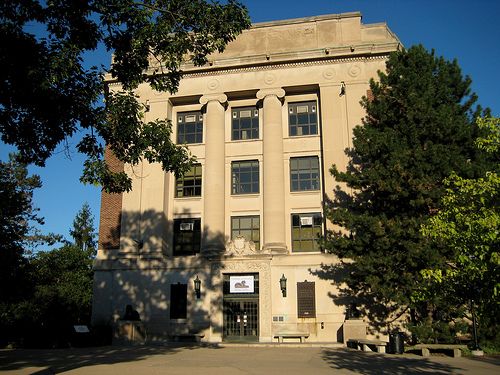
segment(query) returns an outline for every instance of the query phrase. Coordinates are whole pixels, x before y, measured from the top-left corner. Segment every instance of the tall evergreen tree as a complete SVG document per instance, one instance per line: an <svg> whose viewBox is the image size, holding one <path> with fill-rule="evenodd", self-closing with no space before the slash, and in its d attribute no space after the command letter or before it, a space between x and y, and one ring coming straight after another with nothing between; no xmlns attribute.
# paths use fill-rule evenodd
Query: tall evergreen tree
<svg viewBox="0 0 500 375"><path fill-rule="evenodd" d="M25 250L30 239L34 234L33 224L43 223L43 219L37 216L37 210L33 204L33 191L41 186L40 178L36 175L29 176L26 164L19 162L15 154L10 154L8 162L0 162L0 290L0 301L5 302L17 297L22 292L23 278L23 271L26 264ZM18 288L12 288L14 284Z"/></svg>
<svg viewBox="0 0 500 375"><path fill-rule="evenodd" d="M73 238L74 245L82 251L87 253L92 256L95 256L96 250L96 235L94 227L94 219L90 209L89 203L85 202L80 210L77 214L73 222L73 226L70 230L70 233Z"/></svg>
<svg viewBox="0 0 500 375"><path fill-rule="evenodd" d="M371 99L364 97L361 102L367 113L362 125L354 129L353 148L347 151L351 159L346 171L341 171L334 165L331 170L335 180L352 188L352 194L346 194L338 187L335 199L326 206L326 216L341 229L327 233L324 245L327 250L353 262L344 266L350 269L345 280L353 296L370 301L372 307L366 311L374 321L383 324L391 313L411 310L414 319L430 317L439 303L438 297L419 304L413 298L424 283L420 271L445 260L448 256L446 247L439 248L420 233L421 224L431 215L439 209L445 189L443 181L453 171L459 176L472 177L480 166L478 152L474 146L476 128L474 119L480 110L473 107L477 96L470 91L471 79L463 77L458 63L448 61L421 46L416 46L391 54L386 64L386 72L378 72L378 81L370 80ZM382 309L373 308L376 302Z"/></svg>

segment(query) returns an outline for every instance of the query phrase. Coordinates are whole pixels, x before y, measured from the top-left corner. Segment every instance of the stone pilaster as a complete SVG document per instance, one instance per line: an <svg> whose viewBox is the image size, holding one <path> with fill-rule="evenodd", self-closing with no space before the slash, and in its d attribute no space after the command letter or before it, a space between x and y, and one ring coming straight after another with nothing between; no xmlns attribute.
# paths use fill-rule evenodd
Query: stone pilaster
<svg viewBox="0 0 500 375"><path fill-rule="evenodd" d="M205 142L205 164L203 174L204 200L204 210L203 214L204 220L202 252L207 254L224 252L225 236L224 230L225 226L225 192L224 188L225 170L225 117L224 113L225 109L223 105L227 100L227 96L223 94L211 94L200 97L200 103L206 105Z"/></svg>
<svg viewBox="0 0 500 375"><path fill-rule="evenodd" d="M268 250L272 253L286 253L285 208L284 169L282 119L282 104L280 100L285 95L285 91L281 88L275 88L273 89L263 89L257 92L257 98L263 100L263 206L264 250Z"/></svg>

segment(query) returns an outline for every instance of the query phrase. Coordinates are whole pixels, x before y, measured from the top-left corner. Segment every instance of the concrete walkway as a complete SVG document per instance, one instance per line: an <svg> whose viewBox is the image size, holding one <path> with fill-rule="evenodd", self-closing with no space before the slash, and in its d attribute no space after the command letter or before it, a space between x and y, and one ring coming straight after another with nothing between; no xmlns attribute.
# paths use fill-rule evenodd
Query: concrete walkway
<svg viewBox="0 0 500 375"><path fill-rule="evenodd" d="M485 357L480 359L435 356L425 359L415 355L396 355L369 353L344 349L321 347L289 347L285 344L281 347L234 347L164 346L110 347L49 350L0 350L0 374L32 374L43 375L64 373L71 374L117 374L121 375L166 374L238 375L245 374L295 375L352 374L375 375L383 374L400 375L414 374L425 375L463 374L486 375L500 374L500 358Z"/></svg>

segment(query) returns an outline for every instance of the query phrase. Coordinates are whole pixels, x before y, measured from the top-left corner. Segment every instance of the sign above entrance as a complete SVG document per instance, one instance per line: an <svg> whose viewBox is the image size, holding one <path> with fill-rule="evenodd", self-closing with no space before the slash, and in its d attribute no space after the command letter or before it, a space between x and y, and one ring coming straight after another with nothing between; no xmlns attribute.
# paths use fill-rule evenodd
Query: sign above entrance
<svg viewBox="0 0 500 375"><path fill-rule="evenodd" d="M230 289L230 293L254 293L254 275L247 275L243 276L229 276Z"/></svg>

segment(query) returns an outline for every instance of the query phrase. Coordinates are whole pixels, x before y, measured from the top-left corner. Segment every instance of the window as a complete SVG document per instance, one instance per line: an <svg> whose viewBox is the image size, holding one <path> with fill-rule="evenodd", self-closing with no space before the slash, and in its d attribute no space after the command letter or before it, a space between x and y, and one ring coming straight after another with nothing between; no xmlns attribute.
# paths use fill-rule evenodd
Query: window
<svg viewBox="0 0 500 375"><path fill-rule="evenodd" d="M170 319L187 319L187 284L176 283L178 284L170 284Z"/></svg>
<svg viewBox="0 0 500 375"><path fill-rule="evenodd" d="M256 249L260 248L260 216L236 216L231 218L231 238L233 239L238 236L243 236L246 240L255 242Z"/></svg>
<svg viewBox="0 0 500 375"><path fill-rule="evenodd" d="M297 282L297 294L298 318L312 318L316 317L315 304L315 282Z"/></svg>
<svg viewBox="0 0 500 375"><path fill-rule="evenodd" d="M315 100L307 102L289 103L288 110L289 108L289 135L294 136L313 135L318 133L317 118L317 105Z"/></svg>
<svg viewBox="0 0 500 375"><path fill-rule="evenodd" d="M175 196L179 198L182 197L188 197L201 196L202 174L202 167L200 164L196 164L191 167L192 168L181 177L176 179L176 189Z"/></svg>
<svg viewBox="0 0 500 375"><path fill-rule="evenodd" d="M186 112L178 113L177 118L177 143L182 144L203 143L203 117L200 111L195 111L193 112Z"/></svg>
<svg viewBox="0 0 500 375"><path fill-rule="evenodd" d="M173 255L193 255L200 252L201 234L201 219L174 219L174 228L173 251Z"/></svg>
<svg viewBox="0 0 500 375"><path fill-rule="evenodd" d="M259 193L259 162L256 160L249 161L244 161L232 162L232 194L246 194Z"/></svg>
<svg viewBox="0 0 500 375"><path fill-rule="evenodd" d="M259 110L255 107L243 107L241 108L233 108L231 112L232 112L232 140L259 139Z"/></svg>
<svg viewBox="0 0 500 375"><path fill-rule="evenodd" d="M319 162L318 157L314 156L312 157L306 157L290 158L290 169L291 191L306 191L319 190Z"/></svg>
<svg viewBox="0 0 500 375"><path fill-rule="evenodd" d="M306 214L292 214L292 252L318 252L320 249L318 242L319 237L322 233L322 218L320 213L310 213Z"/></svg>

